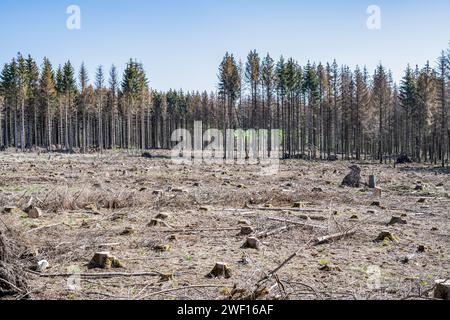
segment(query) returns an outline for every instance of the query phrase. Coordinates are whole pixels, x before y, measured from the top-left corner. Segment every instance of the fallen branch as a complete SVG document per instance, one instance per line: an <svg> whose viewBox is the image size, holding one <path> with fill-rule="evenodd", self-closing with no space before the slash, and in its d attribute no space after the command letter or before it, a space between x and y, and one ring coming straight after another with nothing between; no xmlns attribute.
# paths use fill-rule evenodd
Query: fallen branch
<svg viewBox="0 0 450 320"><path fill-rule="evenodd" d="M101 278L124 277L138 277L149 276L153 277L162 275L158 272L151 272L129 273L119 273L121 272L115 273L61 273L45 274L29 270L27 270L28 272L41 277L47 278L64 277L79 276L82 278Z"/></svg>
<svg viewBox="0 0 450 320"><path fill-rule="evenodd" d="M32 228L34 229L29 230L26 232L27 234L31 233L44 229L58 226L64 224L64 222L59 222L61 223L57 223L48 225L46 225L36 228Z"/></svg>
<svg viewBox="0 0 450 320"><path fill-rule="evenodd" d="M23 290L19 288L10 282L4 279L0 278L0 282L1 281L8 285L15 290L20 293L24 291Z"/></svg>
<svg viewBox="0 0 450 320"><path fill-rule="evenodd" d="M2 222L2 223L6 228L7 230L11 232L12 231L6 223L0 218L0 222Z"/></svg>
<svg viewBox="0 0 450 320"><path fill-rule="evenodd" d="M307 212L316 213L323 212L322 210L314 209L309 209L295 208L291 208L273 207L272 208L266 207L248 207L247 209L257 210L264 211L282 211L301 212Z"/></svg>
<svg viewBox="0 0 450 320"><path fill-rule="evenodd" d="M249 209L264 211L283 212L287 211L294 212L307 212L314 213L323 212L320 210L312 209L292 208L276 208L256 207L249 207ZM311 220L324 221L328 219L326 217L315 215L317 216L305 215L299 215L295 217L306 220Z"/></svg>
<svg viewBox="0 0 450 320"><path fill-rule="evenodd" d="M282 232L290 230L288 226L284 226L279 228L278 228L267 231L261 232L256 235L254 235L258 238L264 238L268 237L277 233L281 233Z"/></svg>
<svg viewBox="0 0 450 320"><path fill-rule="evenodd" d="M288 219L280 218L276 218L270 217L266 219L274 221L283 222L299 226L315 228L327 230L328 228L328 227L316 225L301 222L293 221Z"/></svg>
<svg viewBox="0 0 450 320"><path fill-rule="evenodd" d="M293 259L302 251L307 247L313 242L313 239L310 239L306 244L302 246L290 256L286 259L274 269L268 273L268 275L259 280L256 286L258 290L259 286L263 281L268 280L271 278L281 269Z"/></svg>
<svg viewBox="0 0 450 320"><path fill-rule="evenodd" d="M233 227L231 228L214 228L194 229L188 229L160 230L149 230L151 231L169 233L186 233L205 232L225 231L237 231L242 229L240 228Z"/></svg>
<svg viewBox="0 0 450 320"><path fill-rule="evenodd" d="M353 230L349 230L351 231L342 232L328 235L316 238L314 245L319 245L323 244L328 243L331 241L339 240L348 236L351 236L355 234L357 232Z"/></svg>
<svg viewBox="0 0 450 320"><path fill-rule="evenodd" d="M223 288L228 287L225 285L191 285L193 286L188 286L171 289L163 290L151 293L143 296L136 300L142 300L148 298L152 296L168 293L183 290L193 289L204 288Z"/></svg>

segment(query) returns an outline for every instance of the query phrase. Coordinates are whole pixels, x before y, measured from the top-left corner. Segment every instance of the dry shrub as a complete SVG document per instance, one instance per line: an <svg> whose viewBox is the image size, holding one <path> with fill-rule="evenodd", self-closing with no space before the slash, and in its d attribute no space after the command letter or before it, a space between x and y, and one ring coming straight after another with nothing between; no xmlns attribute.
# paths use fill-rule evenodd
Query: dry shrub
<svg viewBox="0 0 450 320"><path fill-rule="evenodd" d="M98 208L115 209L130 208L142 205L145 203L145 199L142 195L132 191L118 191L84 188L70 189L67 187L59 189L53 191L44 198L41 205L42 209L52 212L56 212L62 210L77 210L85 208L86 206L94 204Z"/></svg>
<svg viewBox="0 0 450 320"><path fill-rule="evenodd" d="M13 235L13 231L4 231L0 230L0 298L26 292L27 285L25 273L22 268L20 258L20 252L23 252L23 245Z"/></svg>

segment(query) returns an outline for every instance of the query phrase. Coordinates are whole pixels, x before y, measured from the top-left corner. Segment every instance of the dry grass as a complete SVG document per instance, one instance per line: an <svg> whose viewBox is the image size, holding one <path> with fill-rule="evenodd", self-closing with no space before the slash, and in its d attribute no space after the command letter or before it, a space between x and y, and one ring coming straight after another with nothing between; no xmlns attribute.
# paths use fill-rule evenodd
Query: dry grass
<svg viewBox="0 0 450 320"><path fill-rule="evenodd" d="M282 162L279 173L274 176L261 176L255 166L206 166L200 167L178 166L163 158L145 159L124 153L108 153L100 156L12 154L1 154L0 206L15 205L22 208L31 202L45 211L43 217L33 220L22 214L0 214L7 225L20 231L35 262L42 259L48 260L51 266L47 274L65 274L74 268L83 272L101 272L86 267L94 252L108 250L125 263L125 268L117 271L129 273L160 272L165 276L82 278L80 291L67 290L67 276L41 277L33 275L30 282L33 298L82 299L213 299L242 298L256 292L256 284L301 247L300 253L276 273L257 294L258 298L314 299L399 299L412 295L427 297L435 279L448 278L450 264L449 181L447 172L427 170L422 166L398 167L361 164L364 179L374 173L383 191L380 207L371 206L373 200L368 189L339 188L339 184L348 171L348 163L309 162L292 160ZM258 234L276 231L263 239L261 250L240 249L246 237L239 234L241 220L247 220ZM350 229L358 231L354 236L319 246L304 246L317 237ZM204 277L218 261L227 263L232 271L231 279L209 279ZM368 288L368 271L373 265L381 269L381 287ZM398 241L379 243L373 241L382 230L395 234ZM300 201L300 208L315 212L287 210L276 211L252 209L264 206L288 208ZM159 213L167 213L166 225L151 227L147 224ZM275 221L268 218L296 221L320 226L325 228L304 227ZM394 216L403 215L409 224L387 226L387 222ZM416 254L407 264L402 262L403 256ZM413 190L419 182L426 187L421 191ZM424 253L416 253L419 244L426 248ZM309 216L323 220L305 220Z"/></svg>

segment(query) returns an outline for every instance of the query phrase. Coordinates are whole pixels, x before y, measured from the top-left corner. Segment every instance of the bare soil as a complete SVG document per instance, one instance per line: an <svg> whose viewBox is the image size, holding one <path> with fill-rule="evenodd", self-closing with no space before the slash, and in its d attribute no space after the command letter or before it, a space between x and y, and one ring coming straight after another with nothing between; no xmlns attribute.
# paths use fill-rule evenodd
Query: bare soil
<svg viewBox="0 0 450 320"><path fill-rule="evenodd" d="M162 156L150 159L126 152L112 151L99 155L44 154L4 152L0 156L0 230L13 229L28 249L19 255L29 257L20 264L27 274L27 287L11 298L54 299L396 299L431 298L435 280L450 278L450 182L448 170L421 165L382 165L366 162L327 162L295 160L282 161L278 174L270 176L262 175L260 167L253 165L177 165ZM359 165L364 183L372 173L382 189L382 198L376 198L368 187L350 188L339 186L352 164ZM89 263L96 252L107 251L121 262L122 268L102 269L89 268ZM356 232L322 245L313 245L317 237L348 231ZM230 277L206 277L218 262L227 264ZM42 216L32 220L23 210L31 204L42 209ZM259 250L241 248L248 236L257 237L260 242ZM254 231L252 235L240 235L240 228L247 221ZM33 271L40 260L47 260L50 266L42 272ZM389 232L394 240L374 241L381 232ZM407 223L388 225L394 215ZM20 210L3 210L13 205ZM267 275L281 265L276 274ZM167 152L159 151L158 155L167 156ZM283 264L294 253L298 254Z"/></svg>

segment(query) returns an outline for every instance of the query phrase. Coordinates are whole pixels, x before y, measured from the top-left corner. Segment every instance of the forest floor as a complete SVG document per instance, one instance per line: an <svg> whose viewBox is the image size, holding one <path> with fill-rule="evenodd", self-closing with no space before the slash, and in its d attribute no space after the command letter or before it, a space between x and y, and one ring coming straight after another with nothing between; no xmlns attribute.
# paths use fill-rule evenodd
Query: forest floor
<svg viewBox="0 0 450 320"><path fill-rule="evenodd" d="M423 165L382 165L366 162L351 162L361 167L364 182L372 174L376 176L378 185L382 190L382 198L375 198L372 190L364 186L357 188L340 187L340 183L349 171L350 162L328 162L293 160L281 161L279 173L272 176L261 175L258 166L222 165L177 165L165 157L148 159L125 152L114 151L98 155L45 154L0 152L0 230L7 228L14 231L27 248L21 255L24 269L34 269L38 261L47 260L50 266L41 272L27 271L28 290L16 296L37 299L231 299L249 298L268 299L394 299L429 298L436 279L450 279L450 171ZM122 263L122 267L109 269L89 269L88 265L95 252L108 251ZM259 250L241 248L248 235L240 235L241 227L249 224L260 242ZM206 278L217 262L225 263L230 270L230 277ZM343 231L347 236L317 246L315 238ZM42 210L42 215L35 220L22 211L29 203ZM389 232L393 237L374 242L381 232ZM393 216L401 218L397 224L388 225ZM266 276L278 267L277 272L263 281ZM283 264L294 253L298 254Z"/></svg>

